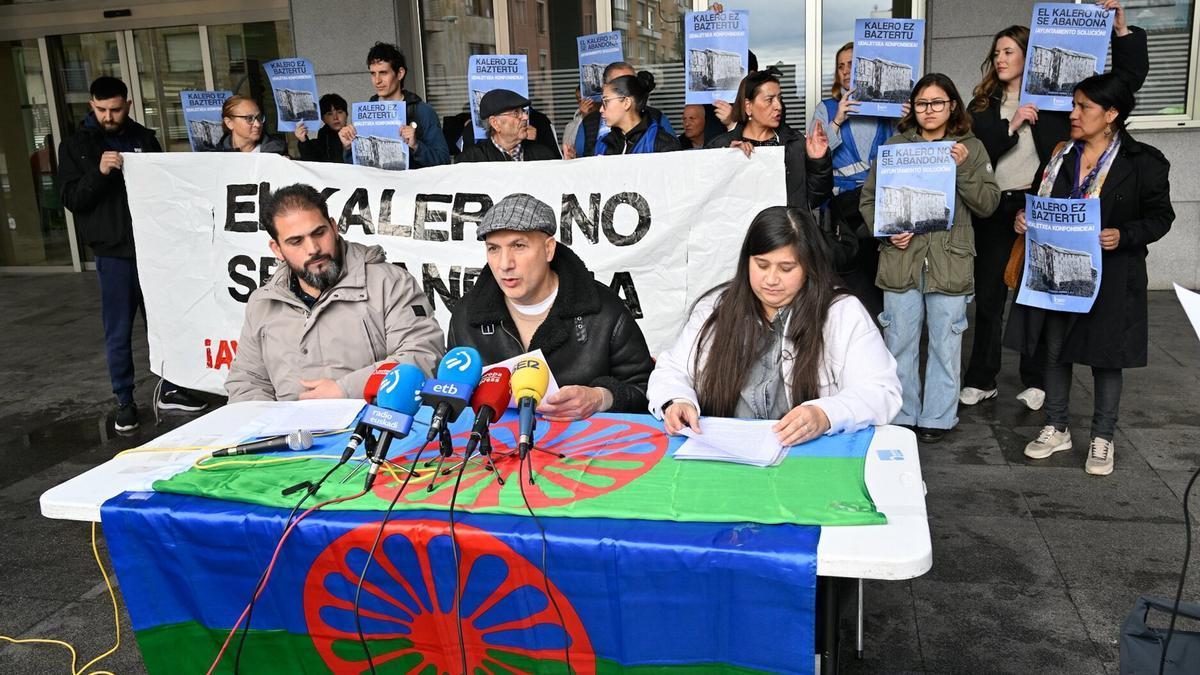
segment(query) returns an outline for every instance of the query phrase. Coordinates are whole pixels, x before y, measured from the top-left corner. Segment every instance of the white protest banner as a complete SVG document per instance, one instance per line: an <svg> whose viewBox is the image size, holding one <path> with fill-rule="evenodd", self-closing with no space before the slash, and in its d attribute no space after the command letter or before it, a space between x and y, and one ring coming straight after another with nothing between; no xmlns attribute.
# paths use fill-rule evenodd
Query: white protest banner
<svg viewBox="0 0 1200 675"><path fill-rule="evenodd" d="M124 170L138 254L138 269L147 309L151 370L181 386L221 393L242 326L245 300L277 269L265 232L258 228L260 202L269 190L302 181L326 193L330 212L347 240L383 246L390 262L404 265L416 277L433 303L437 320L446 328L454 302L470 289L486 261L484 246L475 237L475 224L491 205L511 193L526 192L549 204L559 216L558 240L576 252L600 281L611 286L630 306L655 355L673 341L691 300L732 275L744 233L755 214L767 206L785 204L783 150L762 147L749 160L736 150L601 157L562 161L464 164L398 172L339 164L298 162L270 154L127 154Z"/></svg>

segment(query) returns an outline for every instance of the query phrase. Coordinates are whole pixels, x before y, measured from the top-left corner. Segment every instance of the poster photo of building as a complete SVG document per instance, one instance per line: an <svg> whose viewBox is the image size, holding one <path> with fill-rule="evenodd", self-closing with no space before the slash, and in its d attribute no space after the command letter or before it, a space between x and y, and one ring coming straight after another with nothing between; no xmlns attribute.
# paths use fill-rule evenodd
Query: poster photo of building
<svg viewBox="0 0 1200 675"><path fill-rule="evenodd" d="M1046 243L1031 242L1028 249L1029 259L1028 263L1029 273L1025 281L1026 286L1032 290L1081 297L1090 297L1094 294L1098 281L1099 272L1092 264L1092 257L1089 252L1069 249Z"/></svg>
<svg viewBox="0 0 1200 675"><path fill-rule="evenodd" d="M881 102L887 102L901 104L907 101L915 83L912 67L908 64L889 61L881 58L861 58L855 60L854 80L856 93L860 98Z"/></svg>
<svg viewBox="0 0 1200 675"><path fill-rule="evenodd" d="M710 48L703 49L688 49L688 55L690 67L688 71L690 77L689 86L693 91L705 92L710 91L737 89L741 80L746 74L743 65L743 58L741 54Z"/></svg>
<svg viewBox="0 0 1200 675"><path fill-rule="evenodd" d="M1097 58L1093 55L1057 47L1036 46L1032 51L1031 60L1028 69L1028 81L1024 84L1029 94L1064 96L1071 95L1076 84L1096 73Z"/></svg>
<svg viewBox="0 0 1200 675"><path fill-rule="evenodd" d="M282 88L276 88L274 92L278 110L282 119L293 122L300 121L316 120L320 119L317 108L317 102L310 91Z"/></svg>
<svg viewBox="0 0 1200 675"><path fill-rule="evenodd" d="M947 206L947 195L944 191L902 185L880 187L876 218L876 230L878 234L889 235L911 232L919 234L949 227L950 210Z"/></svg>
<svg viewBox="0 0 1200 675"><path fill-rule="evenodd" d="M406 145L402 140L377 136L358 136L353 140L354 146L353 151L357 160L358 165L388 170L403 170L407 168Z"/></svg>

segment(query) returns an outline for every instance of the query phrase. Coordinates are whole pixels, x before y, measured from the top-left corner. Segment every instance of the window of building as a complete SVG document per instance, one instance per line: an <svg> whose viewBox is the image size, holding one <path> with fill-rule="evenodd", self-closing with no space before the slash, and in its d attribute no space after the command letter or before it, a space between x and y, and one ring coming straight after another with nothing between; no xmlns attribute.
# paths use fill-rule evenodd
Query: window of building
<svg viewBox="0 0 1200 675"><path fill-rule="evenodd" d="M537 25L537 30L539 34L545 34L548 19L547 14L547 6L545 0L538 0L537 5L537 15L536 19Z"/></svg>
<svg viewBox="0 0 1200 675"><path fill-rule="evenodd" d="M1128 0L1124 3L1128 24L1146 30L1151 68L1145 83L1136 96L1137 104L1133 116L1180 116L1190 114L1193 120L1197 119L1194 100L1190 104L1194 107L1189 111L1189 91L1194 92L1197 85L1196 56L1192 51L1197 24L1195 13L1195 0Z"/></svg>

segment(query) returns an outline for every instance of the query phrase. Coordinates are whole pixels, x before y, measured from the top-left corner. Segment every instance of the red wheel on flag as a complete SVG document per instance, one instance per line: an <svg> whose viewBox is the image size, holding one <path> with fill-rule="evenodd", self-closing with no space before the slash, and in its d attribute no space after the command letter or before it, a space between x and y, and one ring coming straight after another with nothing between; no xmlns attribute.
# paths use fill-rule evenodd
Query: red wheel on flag
<svg viewBox="0 0 1200 675"><path fill-rule="evenodd" d="M590 675L596 672L595 655L583 624L566 597L551 582L550 591L563 617L563 625L545 591L540 570L493 535L472 526L457 524L456 533L460 542L462 626L469 673L536 672L556 663L563 671L564 647L568 647L572 672ZM448 523L438 521L390 521L363 585L360 604L361 623L375 666L383 672L424 673L458 672L461 668L456 614L453 606L455 573ZM356 632L353 613L355 586L380 524L368 522L337 538L317 557L305 580L303 603L307 627L315 647L326 665L335 673L363 673L369 668Z"/></svg>
<svg viewBox="0 0 1200 675"><path fill-rule="evenodd" d="M596 497L619 489L643 475L661 460L669 445L668 437L658 428L622 419L608 418L592 418L575 422L555 422L539 421L535 445L550 452L533 451L530 455L536 477L536 485L525 485L525 492L533 509L563 505ZM516 455L518 422L514 420L491 426L492 454L497 470L506 483L502 488L492 472L473 462L464 473L455 508L476 508L502 505L517 508L524 507L517 482L519 463ZM438 477L439 486L431 493L424 489L433 476L428 470L410 482L401 500L415 504L448 505L452 494L452 476ZM374 488L376 497L391 501L399 484L391 475L381 474ZM462 433L454 436L455 458L459 458L470 434ZM415 448L391 458L399 466L409 466ZM446 466L456 464L457 460L451 457Z"/></svg>

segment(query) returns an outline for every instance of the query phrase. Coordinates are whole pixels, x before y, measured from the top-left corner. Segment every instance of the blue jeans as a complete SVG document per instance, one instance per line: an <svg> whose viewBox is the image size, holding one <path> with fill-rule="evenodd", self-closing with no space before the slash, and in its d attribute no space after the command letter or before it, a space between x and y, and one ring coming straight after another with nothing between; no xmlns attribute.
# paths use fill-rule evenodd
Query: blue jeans
<svg viewBox="0 0 1200 675"><path fill-rule="evenodd" d="M132 333L136 316L140 310L145 318L145 308L137 272L136 259L130 258L95 256L96 269L100 284L102 321L104 329L107 361L113 393L121 405L133 402L134 380L134 365L132 349ZM179 389L173 384L164 380L162 388L164 393Z"/></svg>
<svg viewBox="0 0 1200 675"><path fill-rule="evenodd" d="M887 347L897 361L898 374L902 387L902 408L892 423L946 430L954 428L958 421L957 411L960 382L962 334L967 327L966 306L970 296L954 296L912 289L901 293L884 291L884 310L879 318ZM923 325L928 325L928 349L923 396L919 371L921 334Z"/></svg>

